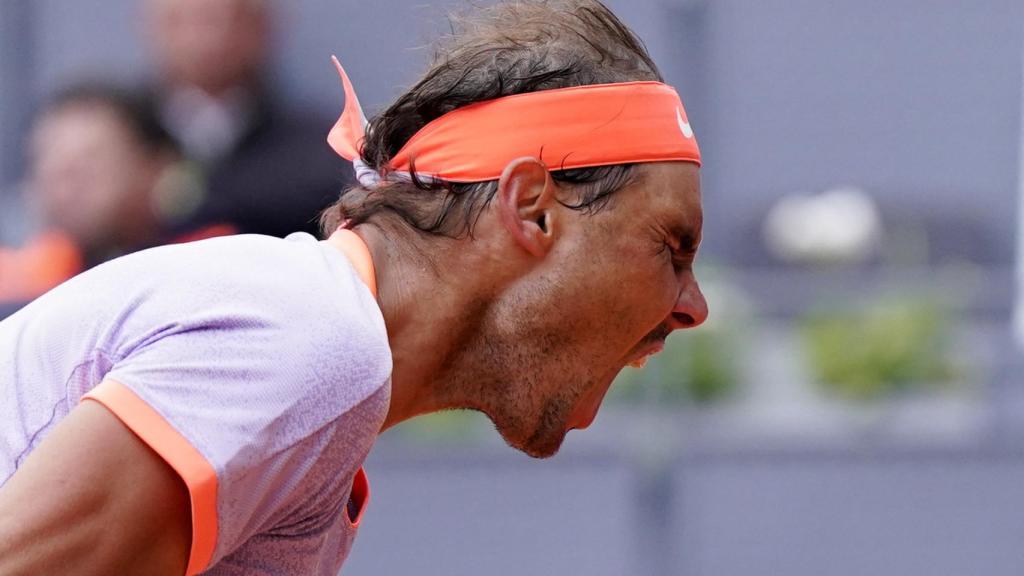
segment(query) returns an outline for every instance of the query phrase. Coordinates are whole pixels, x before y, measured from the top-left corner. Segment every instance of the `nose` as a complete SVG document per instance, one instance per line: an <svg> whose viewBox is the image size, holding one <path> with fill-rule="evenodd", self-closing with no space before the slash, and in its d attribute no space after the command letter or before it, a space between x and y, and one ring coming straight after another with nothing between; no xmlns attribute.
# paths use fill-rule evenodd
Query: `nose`
<svg viewBox="0 0 1024 576"><path fill-rule="evenodd" d="M674 330L691 328L699 326L707 319L708 311L706 300L694 276L690 273L683 277L678 297L669 318L669 326Z"/></svg>

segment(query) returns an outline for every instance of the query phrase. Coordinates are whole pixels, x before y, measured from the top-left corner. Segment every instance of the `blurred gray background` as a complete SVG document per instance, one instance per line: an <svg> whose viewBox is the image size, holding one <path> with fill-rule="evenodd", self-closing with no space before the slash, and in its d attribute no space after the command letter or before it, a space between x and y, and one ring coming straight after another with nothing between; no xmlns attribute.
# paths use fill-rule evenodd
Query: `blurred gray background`
<svg viewBox="0 0 1024 576"><path fill-rule="evenodd" d="M665 360L627 378L624 395L611 397L591 431L571 433L562 455L537 462L506 449L481 418L449 414L386 433L367 465L374 496L345 574L494 575L557 574L745 575L1024 574L1024 426L1017 347L1010 336L1020 195L1024 2L1009 0L616 0L608 3L645 41L668 81L679 89L701 143L706 217L703 256L712 315L724 318L708 333L726 335L712 344L727 373L722 393L675 396L658 388L669 380L704 381ZM324 135L341 106L341 91L328 56L341 57L369 114L390 100L425 67L430 39L447 26L444 12L458 2L299 0L276 3L274 84L290 103L324 116ZM24 138L35 104L59 86L81 78L145 79L148 75L136 1L0 0L0 194L15 195L24 170ZM808 344L808 314L839 314L833 321L872 315L878 302L912 307L924 299L941 308L942 328L907 338L940 350L919 351L952 370L925 371L866 393L818 385L829 378L859 384L872 378L835 376ZM781 198L811 196L838 187L855 187L881 221L873 253L853 259L786 259L765 240L765 220ZM907 386L906 381L943 380L938 386Z"/></svg>

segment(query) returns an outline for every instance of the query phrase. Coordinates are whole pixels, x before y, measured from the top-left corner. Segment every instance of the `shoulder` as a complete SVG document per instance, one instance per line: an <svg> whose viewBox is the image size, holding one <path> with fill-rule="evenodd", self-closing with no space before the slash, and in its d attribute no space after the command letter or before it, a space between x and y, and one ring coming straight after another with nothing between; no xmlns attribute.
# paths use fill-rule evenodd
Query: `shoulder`
<svg viewBox="0 0 1024 576"><path fill-rule="evenodd" d="M137 278L120 293L123 303L118 309L118 355L124 368L133 365L148 373L137 378L140 382L174 372L177 378L205 378L222 390L233 388L240 393L261 395L264 401L292 406L301 412L318 412L321 419L352 407L385 384L391 373L391 356L382 315L372 296L340 253L332 253L308 234L286 239L251 235L216 239L155 249L125 259L124 269L111 276ZM196 374L164 370L168 364L194 368Z"/></svg>
<svg viewBox="0 0 1024 576"><path fill-rule="evenodd" d="M347 264L330 258L321 243L309 234L299 233L285 239L252 234L213 238L185 244L163 246L135 253L104 264L82 275L81 283L166 304L187 308L214 307L223 312L241 312L248 308L282 315L284 320L298 314L297 321L313 314L325 314L321 308L334 301L345 303L344 312L356 314L369 304L360 292L356 278L346 270Z"/></svg>

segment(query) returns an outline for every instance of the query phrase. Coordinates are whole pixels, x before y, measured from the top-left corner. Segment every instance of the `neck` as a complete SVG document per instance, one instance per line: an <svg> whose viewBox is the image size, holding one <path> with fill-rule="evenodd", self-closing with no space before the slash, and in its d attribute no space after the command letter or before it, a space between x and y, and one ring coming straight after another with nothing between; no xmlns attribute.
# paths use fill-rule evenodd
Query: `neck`
<svg viewBox="0 0 1024 576"><path fill-rule="evenodd" d="M381 431L416 416L454 407L450 397L436 390L442 371L464 337L466 324L465 315L470 306L475 287L469 275L461 275L456 285L450 277L443 276L428 258L417 253L417 248L412 246L414 233L386 234L379 226L362 224L355 230L366 243L372 258L376 275L377 299L385 321L393 360L390 407ZM445 270L467 270L468 262L454 262L460 250L444 250Z"/></svg>

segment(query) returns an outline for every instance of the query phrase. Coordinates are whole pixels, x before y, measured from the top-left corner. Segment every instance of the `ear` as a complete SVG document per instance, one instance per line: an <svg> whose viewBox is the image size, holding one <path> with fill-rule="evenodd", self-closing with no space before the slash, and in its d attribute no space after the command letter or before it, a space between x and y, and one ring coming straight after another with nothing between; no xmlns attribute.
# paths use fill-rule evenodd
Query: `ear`
<svg viewBox="0 0 1024 576"><path fill-rule="evenodd" d="M536 158L522 157L511 161L505 168L498 181L497 198L497 208L500 222L517 244L534 256L541 257L547 254L555 237L556 227L556 212L555 185L545 165Z"/></svg>

